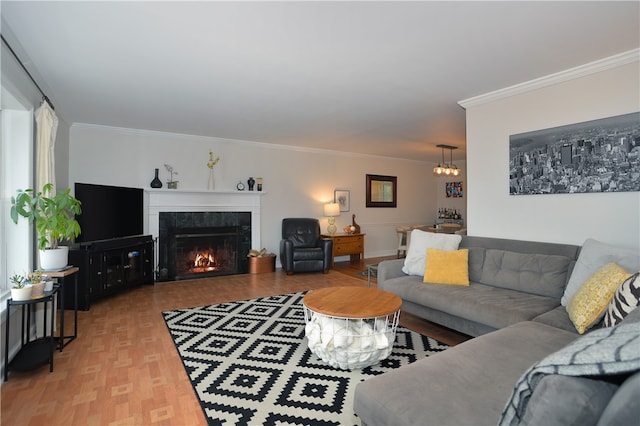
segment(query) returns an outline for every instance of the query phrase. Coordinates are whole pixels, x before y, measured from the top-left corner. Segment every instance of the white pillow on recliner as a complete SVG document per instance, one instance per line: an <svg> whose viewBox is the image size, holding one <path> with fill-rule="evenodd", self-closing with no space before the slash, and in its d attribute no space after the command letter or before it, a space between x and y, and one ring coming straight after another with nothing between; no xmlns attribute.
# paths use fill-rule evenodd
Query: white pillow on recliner
<svg viewBox="0 0 640 426"><path fill-rule="evenodd" d="M426 262L427 248L443 250L457 250L462 239L462 235L434 233L414 229L411 233L410 242L402 271L409 275L424 276Z"/></svg>

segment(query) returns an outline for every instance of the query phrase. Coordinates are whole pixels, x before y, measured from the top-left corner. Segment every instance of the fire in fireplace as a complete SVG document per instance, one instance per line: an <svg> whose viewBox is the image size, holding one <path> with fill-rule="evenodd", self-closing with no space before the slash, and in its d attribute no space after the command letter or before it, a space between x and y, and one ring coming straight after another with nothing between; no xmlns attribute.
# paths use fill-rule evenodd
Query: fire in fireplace
<svg viewBox="0 0 640 426"><path fill-rule="evenodd" d="M195 251L195 259L192 263L192 267L188 270L198 273L203 272L213 271L218 269L218 264L213 255L208 251L202 252L202 253Z"/></svg>
<svg viewBox="0 0 640 426"><path fill-rule="evenodd" d="M229 274L237 273L237 252L239 233L237 227L222 227L220 228L199 228L195 230L184 230L179 234L175 234L176 244L176 254L177 278L193 275L213 273L213 272Z"/></svg>
<svg viewBox="0 0 640 426"><path fill-rule="evenodd" d="M158 277L159 281L186 279L243 273L248 272L248 263L246 257L250 248L251 238L250 213L221 212L167 213L160 212L159 258L159 270Z"/></svg>

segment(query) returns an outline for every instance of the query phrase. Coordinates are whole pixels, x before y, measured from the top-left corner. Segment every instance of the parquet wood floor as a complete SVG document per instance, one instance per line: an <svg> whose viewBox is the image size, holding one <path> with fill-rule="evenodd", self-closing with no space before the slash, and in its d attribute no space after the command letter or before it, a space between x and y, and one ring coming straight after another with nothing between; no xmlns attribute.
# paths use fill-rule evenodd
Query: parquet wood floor
<svg viewBox="0 0 640 426"><path fill-rule="evenodd" d="M288 276L280 271L253 275L248 274L164 283L141 287L92 304L90 311L78 313L78 337L62 351L54 354L54 372L50 374L47 366L28 372L10 372L8 381L1 385L0 424L5 425L206 425L205 419L161 315L161 311L255 298L333 286L367 286L366 277L358 277L354 274L366 268L364 262L354 264L336 263L336 269L327 274L315 273ZM400 324L452 345L465 341L467 337L403 313ZM72 311L66 311L66 324L73 324ZM376 259L368 259L365 263L377 263Z"/></svg>

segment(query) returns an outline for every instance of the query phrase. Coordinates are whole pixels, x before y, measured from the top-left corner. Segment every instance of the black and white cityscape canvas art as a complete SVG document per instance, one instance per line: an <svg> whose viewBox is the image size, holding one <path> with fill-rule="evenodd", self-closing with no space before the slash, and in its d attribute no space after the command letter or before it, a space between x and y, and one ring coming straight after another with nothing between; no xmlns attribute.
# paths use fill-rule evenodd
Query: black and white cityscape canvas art
<svg viewBox="0 0 640 426"><path fill-rule="evenodd" d="M510 195L532 194L582 193L640 191L640 112L628 114L514 135L509 137L510 161Z"/></svg>

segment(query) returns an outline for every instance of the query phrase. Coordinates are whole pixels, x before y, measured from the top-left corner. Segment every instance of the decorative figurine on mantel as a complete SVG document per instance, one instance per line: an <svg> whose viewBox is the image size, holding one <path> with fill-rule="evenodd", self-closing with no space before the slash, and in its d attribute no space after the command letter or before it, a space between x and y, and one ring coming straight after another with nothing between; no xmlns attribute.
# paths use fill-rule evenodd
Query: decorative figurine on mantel
<svg viewBox="0 0 640 426"><path fill-rule="evenodd" d="M164 165L166 169L170 174L170 178L167 182L167 185L168 189L177 189L177 187L178 181L174 181L173 178L174 175L178 175L178 171L174 171L173 166L172 166L168 164L164 164Z"/></svg>
<svg viewBox="0 0 640 426"><path fill-rule="evenodd" d="M209 160L207 163L207 167L208 167L210 171L209 173L208 190L214 190L215 188L214 173L214 166L219 162L220 158L218 155L214 160L214 154L212 150L210 150L209 153Z"/></svg>
<svg viewBox="0 0 640 426"><path fill-rule="evenodd" d="M253 177L249 177L248 181L247 182L249 191L253 191L254 189L255 181Z"/></svg>
<svg viewBox="0 0 640 426"><path fill-rule="evenodd" d="M153 180L151 181L150 186L152 188L162 188L162 186L163 186L161 181L159 178L159 169L157 168L155 168L155 176Z"/></svg>
<svg viewBox="0 0 640 426"><path fill-rule="evenodd" d="M354 227L353 234L359 234L361 233L361 229L360 225L357 224L355 220L356 215L354 214L352 214L352 227Z"/></svg>

